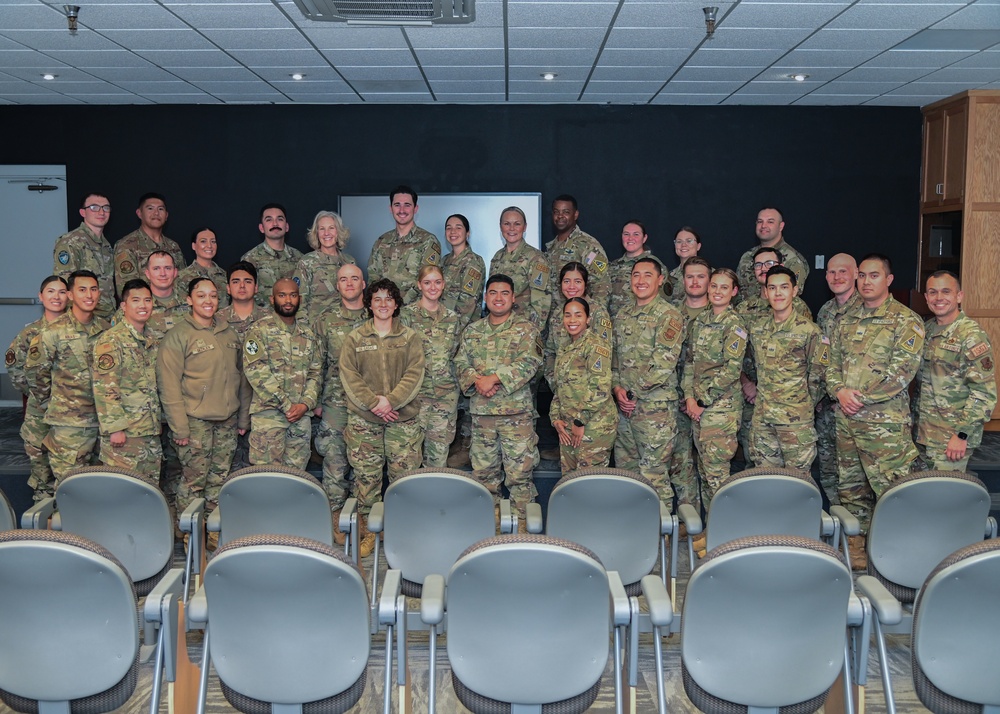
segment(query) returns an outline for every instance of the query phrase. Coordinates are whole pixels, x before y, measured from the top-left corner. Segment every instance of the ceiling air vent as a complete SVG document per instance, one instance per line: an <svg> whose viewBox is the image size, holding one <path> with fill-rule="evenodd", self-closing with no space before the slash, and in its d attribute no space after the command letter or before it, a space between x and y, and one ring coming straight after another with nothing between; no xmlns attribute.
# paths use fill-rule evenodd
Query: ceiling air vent
<svg viewBox="0 0 1000 714"><path fill-rule="evenodd" d="M293 0L307 18L318 21L345 22L352 24L377 25L419 25L471 23L474 19L474 0Z"/></svg>

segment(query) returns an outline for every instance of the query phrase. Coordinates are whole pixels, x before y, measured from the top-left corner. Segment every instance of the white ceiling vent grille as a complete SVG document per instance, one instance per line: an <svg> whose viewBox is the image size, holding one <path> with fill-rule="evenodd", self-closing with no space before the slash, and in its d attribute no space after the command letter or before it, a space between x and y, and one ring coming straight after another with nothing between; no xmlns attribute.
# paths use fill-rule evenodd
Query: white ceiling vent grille
<svg viewBox="0 0 1000 714"><path fill-rule="evenodd" d="M293 0L307 18L320 21L346 22L352 24L422 25L441 24L460 24L471 23L474 19L474 0Z"/></svg>

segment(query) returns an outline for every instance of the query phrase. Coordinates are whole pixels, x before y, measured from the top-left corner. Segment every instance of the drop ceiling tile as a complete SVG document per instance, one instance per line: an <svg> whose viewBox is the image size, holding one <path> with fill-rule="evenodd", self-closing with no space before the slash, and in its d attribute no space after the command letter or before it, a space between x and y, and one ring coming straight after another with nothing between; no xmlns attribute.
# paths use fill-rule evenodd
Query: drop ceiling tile
<svg viewBox="0 0 1000 714"><path fill-rule="evenodd" d="M959 68L985 68L1000 69L1000 52L994 51L983 51L961 60L952 65L952 67Z"/></svg>
<svg viewBox="0 0 1000 714"><path fill-rule="evenodd" d="M78 82L71 82L61 83L57 90L68 95L79 96L97 94L107 94L124 95L133 93L130 89L114 85L101 81L95 81L85 82L82 81Z"/></svg>
<svg viewBox="0 0 1000 714"><path fill-rule="evenodd" d="M852 68L868 60L878 54L879 50L802 49L798 48L788 53L780 60L779 64L784 67L813 67Z"/></svg>
<svg viewBox="0 0 1000 714"><path fill-rule="evenodd" d="M4 35L8 38L42 51L59 50L114 50L119 48L113 42L94 32L82 30L75 36L70 35L64 26L46 30L5 30Z"/></svg>
<svg viewBox="0 0 1000 714"><path fill-rule="evenodd" d="M196 94L158 95L149 99L151 103L160 105L177 104L221 104L224 102L218 98L202 93Z"/></svg>
<svg viewBox="0 0 1000 714"><path fill-rule="evenodd" d="M975 53L971 51L940 51L918 50L889 50L871 59L863 66L870 67L913 67L937 68L949 65Z"/></svg>
<svg viewBox="0 0 1000 714"><path fill-rule="evenodd" d="M651 94L643 93L608 93L587 91L580 101L586 103L619 104L644 105L648 103L651 98Z"/></svg>
<svg viewBox="0 0 1000 714"><path fill-rule="evenodd" d="M103 32L107 30L144 29L150 28L165 29L182 29L188 27L187 23L178 18L173 12L157 4L117 4L87 4L80 12L80 21L90 28Z"/></svg>
<svg viewBox="0 0 1000 714"><path fill-rule="evenodd" d="M625 49L693 49L704 36L704 25L700 28L658 29L649 28L625 29L615 27L608 38L607 47Z"/></svg>
<svg viewBox="0 0 1000 714"><path fill-rule="evenodd" d="M93 81L95 78L88 72L64 65L55 67L51 66L45 69L20 67L11 67L6 69L6 74L18 79L30 81L42 81L42 75L49 72L56 74L59 81ZM53 63L54 66L60 63Z"/></svg>
<svg viewBox="0 0 1000 714"><path fill-rule="evenodd" d="M27 48L22 44L14 41L0 35L0 51L7 50L24 50Z"/></svg>
<svg viewBox="0 0 1000 714"><path fill-rule="evenodd" d="M554 28L591 28L597 26L606 27L614 15L616 3L598 3L582 2L508 2L508 22L511 27Z"/></svg>
<svg viewBox="0 0 1000 714"><path fill-rule="evenodd" d="M29 5L19 5L15 7L8 7L4 12L3 31L42 29L46 28L59 29L68 34L65 16L63 12L54 5L50 6L42 3L34 3Z"/></svg>
<svg viewBox="0 0 1000 714"><path fill-rule="evenodd" d="M740 3L727 15L717 29L717 33L729 31L736 28L747 28L765 32L771 31L758 28L801 28L814 29L822 26L844 10L844 5L835 3L768 2L770 3Z"/></svg>
<svg viewBox="0 0 1000 714"><path fill-rule="evenodd" d="M263 50L294 51L311 50L312 46L308 41L297 29L257 31L253 30L209 30L204 31L205 36L212 42L225 50Z"/></svg>
<svg viewBox="0 0 1000 714"><path fill-rule="evenodd" d="M334 81L311 81L305 80L299 81L290 80L286 81L270 81L271 86L289 96L293 94L300 95L331 94L353 94L348 84L342 80Z"/></svg>
<svg viewBox="0 0 1000 714"><path fill-rule="evenodd" d="M408 104L413 103L432 103L435 99L428 93L376 93L364 93L364 99L369 102L378 103Z"/></svg>
<svg viewBox="0 0 1000 714"><path fill-rule="evenodd" d="M942 97L934 95L906 97L906 96L883 95L865 102L865 106L907 106L920 107L940 100Z"/></svg>
<svg viewBox="0 0 1000 714"><path fill-rule="evenodd" d="M692 94L701 94L728 95L742 87L745 83L741 81L708 81L688 82L673 80L662 89L661 94L677 94L681 95Z"/></svg>
<svg viewBox="0 0 1000 714"><path fill-rule="evenodd" d="M203 29L249 29L263 31L269 29L286 29L295 27L278 8L269 2L265 4L173 4L169 8L188 24Z"/></svg>
<svg viewBox="0 0 1000 714"><path fill-rule="evenodd" d="M888 30L904 29L909 30L918 30L935 23L946 17L962 6L958 4L920 4L916 5L890 4L853 5L828 24L830 29L864 29L876 27Z"/></svg>
<svg viewBox="0 0 1000 714"><path fill-rule="evenodd" d="M794 102L795 105L823 106L832 106L836 105L847 106L857 105L872 99L877 95L832 94L823 95L814 93L809 95L804 96Z"/></svg>
<svg viewBox="0 0 1000 714"><path fill-rule="evenodd" d="M428 91L427 84L421 79L361 79L350 81L356 91L366 96L370 93L381 94L395 93L404 94L422 94Z"/></svg>
<svg viewBox="0 0 1000 714"><path fill-rule="evenodd" d="M441 67L422 65L424 72L428 79L432 81L441 80L464 80L468 81L477 80L484 80L497 75L504 76L505 69L502 65Z"/></svg>
<svg viewBox="0 0 1000 714"><path fill-rule="evenodd" d="M761 68L755 66L739 67L698 67L689 65L681 68L675 76L675 80L694 81L713 81L736 80L746 81L755 77L761 72Z"/></svg>
<svg viewBox="0 0 1000 714"><path fill-rule="evenodd" d="M247 82L235 81L200 81L188 86L216 96L223 94L237 95L242 94L251 94L270 91L275 88L261 80ZM175 93L180 90L175 88L170 90L157 91L156 94L164 94ZM144 94L151 95L149 91Z"/></svg>
<svg viewBox="0 0 1000 714"><path fill-rule="evenodd" d="M658 80L662 83L676 71L676 66L654 67L627 67L607 66L603 64L595 68L592 76L593 80L617 81L622 80L646 80L653 81Z"/></svg>
<svg viewBox="0 0 1000 714"><path fill-rule="evenodd" d="M912 34L911 30L852 29L825 29L819 31L802 43L801 49L840 50L858 50L887 49L895 45Z"/></svg>
<svg viewBox="0 0 1000 714"><path fill-rule="evenodd" d="M484 2L480 0L475 5L475 17L474 24L478 27L503 27L504 23L503 16L503 2Z"/></svg>
<svg viewBox="0 0 1000 714"><path fill-rule="evenodd" d="M51 51L47 53L51 57L66 64L82 68L103 67L128 67L145 68L151 66L150 62L139 55L125 50L103 51L72 51Z"/></svg>
<svg viewBox="0 0 1000 714"><path fill-rule="evenodd" d="M853 94L874 96L886 93L898 88L904 83L900 82L865 82L843 81L834 81L817 88L812 92L815 94Z"/></svg>
<svg viewBox="0 0 1000 714"><path fill-rule="evenodd" d="M849 81L885 81L910 82L926 76L931 70L927 68L912 68L908 67L902 68L876 67L864 66L849 71L843 74L841 79Z"/></svg>
<svg viewBox="0 0 1000 714"><path fill-rule="evenodd" d="M518 91L510 91L509 96L511 101L523 103L575 103L579 95L579 92L564 92L547 94L541 94Z"/></svg>
<svg viewBox="0 0 1000 714"><path fill-rule="evenodd" d="M356 66L369 65L398 65L413 62L413 55L408 49L398 50L373 50L369 51L359 50L348 50L324 50L321 55L335 66L346 65ZM502 59L502 51L500 55Z"/></svg>
<svg viewBox="0 0 1000 714"><path fill-rule="evenodd" d="M288 93L288 98L297 103L328 104L344 104L353 103L358 101L358 97L355 93L307 94Z"/></svg>
<svg viewBox="0 0 1000 714"><path fill-rule="evenodd" d="M457 93L453 94L449 93L436 93L437 98L439 103L460 103L464 104L471 103L486 103L495 104L504 102L505 96L503 92L497 93L485 93L463 94Z"/></svg>
<svg viewBox="0 0 1000 714"><path fill-rule="evenodd" d="M719 105L730 95L726 94L699 94L661 94L654 98L651 103L657 105Z"/></svg>
<svg viewBox="0 0 1000 714"><path fill-rule="evenodd" d="M791 95L802 95L808 93L820 85L822 83L807 80L800 82L789 79L784 81L754 81L746 84L738 91L742 94Z"/></svg>
<svg viewBox="0 0 1000 714"><path fill-rule="evenodd" d="M174 75L166 70L151 66L147 68L94 68L86 71L93 77L114 83L125 81L167 81L179 79Z"/></svg>
<svg viewBox="0 0 1000 714"><path fill-rule="evenodd" d="M153 29L141 30L108 30L103 33L111 40L122 46L134 51L143 50L186 50L190 49L201 50L215 49L214 45L207 39L199 33L193 30Z"/></svg>
<svg viewBox="0 0 1000 714"><path fill-rule="evenodd" d="M589 49L568 49L556 48L534 49L510 49L508 53L510 65L549 65L576 66L592 64L596 57L596 47Z"/></svg>
<svg viewBox="0 0 1000 714"><path fill-rule="evenodd" d="M385 51L392 48L399 49L406 49L406 42L401 28L347 26L339 23L315 23L303 29L304 34L321 50L373 50Z"/></svg>
<svg viewBox="0 0 1000 714"><path fill-rule="evenodd" d="M285 50L261 49L259 50L234 50L229 53L235 59L250 68L259 67L275 67L296 66L303 67L324 65L323 56L313 50Z"/></svg>
<svg viewBox="0 0 1000 714"><path fill-rule="evenodd" d="M256 79L257 75L242 66L222 67L178 67L172 68L170 72L183 80L192 81L212 80L217 81L247 81Z"/></svg>
<svg viewBox="0 0 1000 714"><path fill-rule="evenodd" d="M173 81L153 82L148 82L126 81L118 82L117 86L123 90L146 96L151 96L157 94L171 94L192 93L197 91L196 85L180 80L171 80Z"/></svg>
<svg viewBox="0 0 1000 714"><path fill-rule="evenodd" d="M43 105L57 105L80 104L87 103L81 99L75 97L59 94L52 95L10 95L6 97L16 103L22 104Z"/></svg>
<svg viewBox="0 0 1000 714"><path fill-rule="evenodd" d="M663 84L663 80L653 81L609 81L591 80L587 86L587 91L598 91L603 94L610 94L616 91L635 94L644 93L651 96L658 91Z"/></svg>
<svg viewBox="0 0 1000 714"><path fill-rule="evenodd" d="M239 94L218 94L213 96L223 101L230 101L235 100L241 103L266 103L283 102L287 99L278 92L273 91L263 91L255 93Z"/></svg>
<svg viewBox="0 0 1000 714"><path fill-rule="evenodd" d="M700 28L704 29L704 15L701 9L702 3L682 2L669 2L643 3L625 2L615 22L615 28ZM724 16L729 4L718 3L720 18Z"/></svg>
<svg viewBox="0 0 1000 714"><path fill-rule="evenodd" d="M428 67L435 66L439 67L450 66L478 66L501 65L505 64L505 55L503 49L459 50L418 49L415 53L421 66Z"/></svg>
<svg viewBox="0 0 1000 714"><path fill-rule="evenodd" d="M922 77L920 81L964 83L971 87L979 84L983 84L1000 79L1000 74L997 69L985 68L945 68Z"/></svg>
<svg viewBox="0 0 1000 714"><path fill-rule="evenodd" d="M706 67L717 66L734 67L738 66L757 67L766 67L781 57L786 52L782 49L720 49L702 46L691 58L687 64L693 66Z"/></svg>
<svg viewBox="0 0 1000 714"><path fill-rule="evenodd" d="M896 49L922 50L956 50L977 51L1000 45L1000 30L963 30L927 29L916 33L906 40L897 44Z"/></svg>
<svg viewBox="0 0 1000 714"><path fill-rule="evenodd" d="M204 67L238 67L238 62L227 54L219 50L181 50L177 51L165 50L147 50L137 53L152 63L165 68Z"/></svg>
<svg viewBox="0 0 1000 714"><path fill-rule="evenodd" d="M829 81L840 77L846 72L844 68L803 67L797 66L789 67L775 65L762 72L758 78L762 80L783 81L788 79L789 75L802 73L808 75L810 80L817 82Z"/></svg>
<svg viewBox="0 0 1000 714"><path fill-rule="evenodd" d="M474 81L458 81L440 80L431 82L431 88L436 95L440 93L473 93L478 92L499 93L503 93L505 87L505 83L502 78L498 80Z"/></svg>
<svg viewBox="0 0 1000 714"><path fill-rule="evenodd" d="M508 34L508 44L511 49L527 49L551 47L558 47L564 49L582 48L582 49L599 47L604 38L605 31L601 29L521 29L511 28Z"/></svg>
<svg viewBox="0 0 1000 714"><path fill-rule="evenodd" d="M590 73L591 66L560 66L544 65L542 66L510 66L509 71L509 79L520 81L536 81L541 80L541 75L545 72L555 72L557 76L555 82L576 81L584 81Z"/></svg>
<svg viewBox="0 0 1000 714"><path fill-rule="evenodd" d="M158 103L148 99L133 95L91 95L84 98L88 104L97 105L150 105Z"/></svg>
<svg viewBox="0 0 1000 714"><path fill-rule="evenodd" d="M760 29L727 28L724 30L717 30L711 42L713 49L785 49L801 42L807 38L813 30L805 28L792 28L768 29L764 32ZM703 31L696 36L700 41Z"/></svg>
<svg viewBox="0 0 1000 714"><path fill-rule="evenodd" d="M7 96L15 94L32 95L47 95L51 94L53 90L59 91L53 82L53 89L27 81L18 81L0 81L0 95Z"/></svg>
<svg viewBox="0 0 1000 714"><path fill-rule="evenodd" d="M300 73L305 75L305 80L298 80L307 82L342 81L342 76L334 68L327 66L317 67L278 67L258 68L254 73L254 78L258 76L268 82L297 82L291 78L292 74Z"/></svg>
<svg viewBox="0 0 1000 714"><path fill-rule="evenodd" d="M509 82L509 92L513 93L537 95L549 95L553 96L574 93L578 95L583 88L583 82L569 82L565 83L547 82L543 80L538 80L537 82L517 81L513 81Z"/></svg>
<svg viewBox="0 0 1000 714"><path fill-rule="evenodd" d="M1000 6L993 4L976 3L970 5L955 12L934 25L932 29L944 29L965 30L1000 29Z"/></svg>
<svg viewBox="0 0 1000 714"><path fill-rule="evenodd" d="M356 67L342 66L338 68L346 80L353 82L360 80L391 81L413 81L423 83L423 78L418 67L410 63L410 66L386 67Z"/></svg>
<svg viewBox="0 0 1000 714"><path fill-rule="evenodd" d="M722 104L731 105L786 105L790 104L796 100L797 96L792 95L770 94L756 94L738 93L732 95L722 102Z"/></svg>
<svg viewBox="0 0 1000 714"><path fill-rule="evenodd" d="M406 28L405 33L411 44L416 49L426 48L437 49L465 48L502 49L504 45L504 36L501 28L496 28L442 27L430 28Z"/></svg>
<svg viewBox="0 0 1000 714"><path fill-rule="evenodd" d="M689 49L644 49L610 48L606 47L600 55L600 64L611 66L676 66L682 63L691 54Z"/></svg>
<svg viewBox="0 0 1000 714"><path fill-rule="evenodd" d="M933 82L919 81L903 85L889 94L910 96L913 95L936 95L943 98L973 88L977 88L975 84L971 85L964 82Z"/></svg>

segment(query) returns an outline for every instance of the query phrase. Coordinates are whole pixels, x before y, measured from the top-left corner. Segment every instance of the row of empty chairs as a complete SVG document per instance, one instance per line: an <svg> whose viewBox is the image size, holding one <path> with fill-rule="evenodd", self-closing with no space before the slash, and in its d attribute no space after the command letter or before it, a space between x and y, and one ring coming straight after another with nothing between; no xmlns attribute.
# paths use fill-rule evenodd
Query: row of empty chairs
<svg viewBox="0 0 1000 714"><path fill-rule="evenodd" d="M380 594L377 585L378 562L373 569L370 599L353 561L332 547L329 507L325 505L326 526L320 526L319 539L253 534L264 527L293 531L302 526L303 510L279 506L274 485L262 487L263 481L277 477L297 479L301 497L326 503L321 489L307 473L278 474L271 468L238 475L257 484L231 500L222 499L208 526L220 530L220 548L204 574L214 582L240 582L237 593L251 586L267 562L283 562L288 553L305 547L312 570L315 560L335 556L330 577L349 588L360 583L366 618L353 618L354 629L362 622L367 636L381 627L387 630L385 705L388 712L393 639L397 641L397 675L400 697L408 696L405 656L406 629L417 625L431 629L432 681L436 634L446 628L456 694L472 709L518 682L536 679L534 701L520 701L514 711L535 711L539 696L553 696L547 685L567 668L577 674L600 670L589 688L598 683L606 665L608 632L613 633L617 710L633 707L639 631L654 631L657 667L662 667L661 636L681 630L685 688L697 706L710 712L713 700L735 695L745 684L758 686L751 706L769 708L778 698L799 696L808 686L775 686L766 660L794 664L804 671L807 655L817 648L789 648L770 657L751 657L755 669L731 660L734 636L750 645L776 639L772 630L791 620L797 633L805 621L825 622L825 663L814 682L822 683L832 671L822 696L842 669L847 673L845 691L849 693L852 670L856 681L863 684L870 597L884 623L892 614L882 593L859 582L858 595L851 588L851 578L840 552L818 541L825 536L836 546L840 518L823 516L818 505L806 537L757 533L749 540L735 540L713 549L690 578L683 614L676 609L677 518L664 512L649 482L631 473L594 469L568 475L552 490L545 536L492 537L495 526L492 496L461 472L418 472L395 481L369 519L373 530L385 531L383 553L389 568ZM526 647L522 638L510 636L507 619L536 619L539 627L569 613L575 635L602 629L604 657L592 660L593 667L561 667L552 672L553 653L538 662L511 648ZM204 662L214 658L212 651L225 619L235 619L241 605L210 606L213 586L207 582L189 608L191 623L207 627ZM770 604L789 579L807 576L824 583L817 602L776 609ZM501 672L481 695L475 659L499 647L506 653L484 671ZM308 585L296 589L274 582L255 607L267 608L286 595L308 598ZM551 613L537 603L513 608L508 617L496 616L506 602L524 602L546 584L554 594L540 601L553 605ZM728 578L756 573L736 604L725 605ZM36 526L46 513L56 527L68 528L57 493L58 511L49 506L33 509ZM568 585L576 573L591 572L584 580L599 583L587 597ZM270 633L277 637L291 626L288 614L274 617ZM477 611L475 601L485 602L487 591L505 592L506 599ZM422 597L420 611L407 617L404 596ZM256 501L261 512L252 519L238 516L243 506ZM340 525L350 532L357 525L351 508L346 509ZM580 614L603 597L604 617ZM708 537L722 530L714 501ZM476 525L459 536L447 529L461 520ZM504 509L505 530L516 530L515 518ZM537 531L541 513L528 513L529 527ZM466 490L463 496L434 498L455 488ZM744 486L767 475L756 473L743 476ZM257 691L250 699L265 701L274 693ZM463 636L472 646L456 660L456 650L463 648ZM620 669L627 669L625 686L619 692ZM242 572L233 564L241 561L255 564ZM658 707L665 710L661 675ZM644 595L648 605L644 610L638 607L638 594ZM267 522L269 510L284 515ZM831 661L830 646L842 653ZM580 642L572 650L579 653L587 650ZM659 560L660 576L650 575ZM324 582L321 569L313 577ZM847 638L848 624L856 634ZM740 665L745 674L732 675ZM689 529L700 524L689 518ZM234 649L224 660L234 661ZM349 684L357 690L357 676ZM800 675L795 681L814 680ZM799 699L778 706L808 701Z"/></svg>

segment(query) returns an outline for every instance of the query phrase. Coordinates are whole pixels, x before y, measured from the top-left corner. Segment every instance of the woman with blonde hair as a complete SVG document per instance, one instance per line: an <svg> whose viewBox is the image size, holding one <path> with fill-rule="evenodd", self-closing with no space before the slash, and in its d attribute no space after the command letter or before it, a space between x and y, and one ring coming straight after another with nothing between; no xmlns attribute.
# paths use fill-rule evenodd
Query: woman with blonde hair
<svg viewBox="0 0 1000 714"><path fill-rule="evenodd" d="M311 226L307 233L307 242L313 250L300 259L295 272L295 279L299 286L300 302L300 314L310 320L339 304L339 294L337 290L337 271L343 264L356 264L355 258L343 250L349 240L350 232L337 213L324 210L317 213Z"/></svg>

